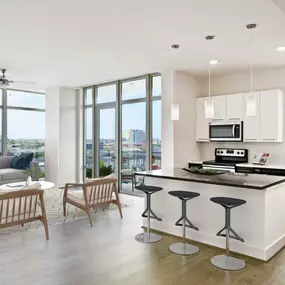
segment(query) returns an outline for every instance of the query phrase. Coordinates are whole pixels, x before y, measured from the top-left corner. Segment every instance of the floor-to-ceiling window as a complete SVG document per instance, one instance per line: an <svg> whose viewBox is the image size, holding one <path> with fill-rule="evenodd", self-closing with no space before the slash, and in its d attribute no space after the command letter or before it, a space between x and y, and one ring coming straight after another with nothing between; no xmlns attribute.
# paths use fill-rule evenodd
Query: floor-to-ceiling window
<svg viewBox="0 0 285 285"><path fill-rule="evenodd" d="M153 76L152 78L151 91L152 113L152 156L151 161L152 169L160 169L161 167L161 76Z"/></svg>
<svg viewBox="0 0 285 285"><path fill-rule="evenodd" d="M3 92L1 88L0 91L0 155L2 155L2 126L3 118L2 120L3 112Z"/></svg>
<svg viewBox="0 0 285 285"><path fill-rule="evenodd" d="M115 83L110 84L102 85L95 87L95 100L96 104L95 106L97 115L95 121L97 118L97 130L95 138L96 138L97 156L97 177L99 174L100 177L115 173L117 169L116 161L116 107L117 91L117 87Z"/></svg>
<svg viewBox="0 0 285 285"><path fill-rule="evenodd" d="M43 93L39 93L27 91L4 89L6 90L0 90L1 120L0 128L1 132L1 155L16 155L23 152L34 152L34 160L39 163L41 170L41 177L44 177L45 151L45 97Z"/></svg>
<svg viewBox="0 0 285 285"><path fill-rule="evenodd" d="M85 88L84 98L84 102L85 106L84 111L84 123L85 121L84 130L84 148L85 152L84 163L84 173L85 177L89 178L93 177L93 88L87 88L86 90Z"/></svg>
<svg viewBox="0 0 285 285"><path fill-rule="evenodd" d="M104 176L110 173L115 173L120 179L120 192L133 193L134 182L131 177L135 171L141 171L151 169L158 169L161 165L161 76L158 74L149 74L144 76L117 81L84 88L84 125L85 135L84 137L85 177L93 177Z"/></svg>

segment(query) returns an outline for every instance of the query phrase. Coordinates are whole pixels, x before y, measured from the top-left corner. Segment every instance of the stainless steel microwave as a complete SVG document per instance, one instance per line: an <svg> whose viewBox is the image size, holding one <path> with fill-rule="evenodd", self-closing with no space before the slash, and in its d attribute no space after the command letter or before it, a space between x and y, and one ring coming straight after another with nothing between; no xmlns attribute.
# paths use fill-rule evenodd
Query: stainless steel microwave
<svg viewBox="0 0 285 285"><path fill-rule="evenodd" d="M220 142L225 141L232 141L239 142L243 141L243 123L244 122L241 121L237 122L222 122L224 123L218 122L214 122L210 123L209 128L209 133L210 141L215 141Z"/></svg>

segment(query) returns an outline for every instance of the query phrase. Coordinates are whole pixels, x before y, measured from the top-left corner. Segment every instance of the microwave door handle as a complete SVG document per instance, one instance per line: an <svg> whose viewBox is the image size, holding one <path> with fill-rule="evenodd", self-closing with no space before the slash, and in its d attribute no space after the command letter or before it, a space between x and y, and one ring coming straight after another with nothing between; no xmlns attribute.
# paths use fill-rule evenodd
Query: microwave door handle
<svg viewBox="0 0 285 285"><path fill-rule="evenodd" d="M235 137L235 125L233 125L232 131L232 135L234 139Z"/></svg>

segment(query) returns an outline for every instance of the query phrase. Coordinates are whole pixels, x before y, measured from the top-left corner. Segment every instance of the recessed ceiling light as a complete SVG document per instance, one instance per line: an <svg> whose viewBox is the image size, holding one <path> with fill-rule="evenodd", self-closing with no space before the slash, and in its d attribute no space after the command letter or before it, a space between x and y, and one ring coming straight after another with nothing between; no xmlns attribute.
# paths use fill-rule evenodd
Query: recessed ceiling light
<svg viewBox="0 0 285 285"><path fill-rule="evenodd" d="M219 60L210 60L209 63L211 65L217 65L219 62Z"/></svg>
<svg viewBox="0 0 285 285"><path fill-rule="evenodd" d="M171 48L175 49L179 49L180 46L178 44L174 44L170 46L172 47Z"/></svg>
<svg viewBox="0 0 285 285"><path fill-rule="evenodd" d="M281 47L277 47L276 50L276 51L280 52L284 52L285 50L285 46L279 46Z"/></svg>

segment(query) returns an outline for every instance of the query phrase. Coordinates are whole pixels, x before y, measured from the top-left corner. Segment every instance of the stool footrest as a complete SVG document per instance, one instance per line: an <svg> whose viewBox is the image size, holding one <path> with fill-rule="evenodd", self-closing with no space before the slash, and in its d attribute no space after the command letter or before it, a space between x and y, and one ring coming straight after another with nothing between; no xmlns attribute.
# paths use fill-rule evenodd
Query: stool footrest
<svg viewBox="0 0 285 285"><path fill-rule="evenodd" d="M233 233L231 234L233 235L229 234L229 238L241 241L242 242L244 242L244 238L243 240L230 226L227 227L226 225L224 228L217 233L217 236L226 237L226 234L222 234L223 231L228 229L230 233Z"/></svg>
<svg viewBox="0 0 285 285"><path fill-rule="evenodd" d="M174 224L177 226L183 226L183 219L185 220L185 227L191 228L197 231L199 231L199 228L193 225L187 217L184 218L182 217Z"/></svg>
<svg viewBox="0 0 285 285"><path fill-rule="evenodd" d="M157 216L151 209L147 209L143 212L142 217L147 218L148 218L148 213L149 215L149 216L151 219L155 219L159 221L162 221L162 219Z"/></svg>

